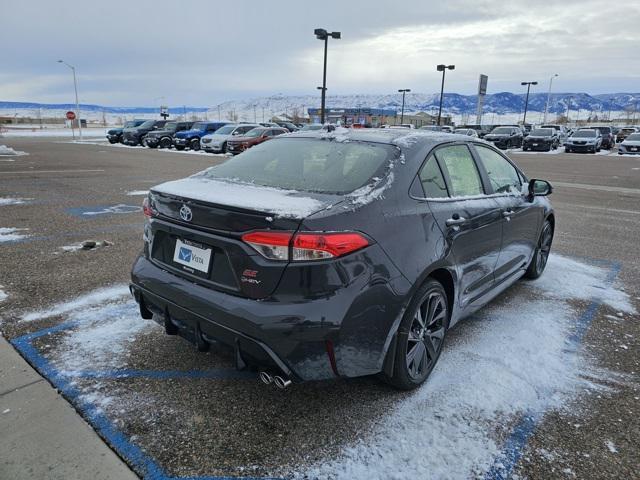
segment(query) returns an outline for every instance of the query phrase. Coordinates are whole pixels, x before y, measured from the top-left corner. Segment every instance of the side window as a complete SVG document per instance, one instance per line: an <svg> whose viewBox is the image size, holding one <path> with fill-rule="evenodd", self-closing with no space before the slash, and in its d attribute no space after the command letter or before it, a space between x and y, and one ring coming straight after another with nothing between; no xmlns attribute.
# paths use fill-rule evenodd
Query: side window
<svg viewBox="0 0 640 480"><path fill-rule="evenodd" d="M207 132L215 132L217 129L217 125L213 124L209 125L208 125L206 129Z"/></svg>
<svg viewBox="0 0 640 480"><path fill-rule="evenodd" d="M435 153L436 156L449 178L451 191L450 194L455 197L462 196L471 196L484 194L480 176L472 156L467 146L463 145L455 145L439 148Z"/></svg>
<svg viewBox="0 0 640 480"><path fill-rule="evenodd" d="M521 191L521 181L518 173L514 166L505 159L499 154L491 149L481 145L476 145L475 147L484 166L493 189L497 193L502 193L516 190L519 194Z"/></svg>
<svg viewBox="0 0 640 480"><path fill-rule="evenodd" d="M238 134L242 134L246 133L256 127L249 126L245 126L243 127L239 127L237 130Z"/></svg>
<svg viewBox="0 0 640 480"><path fill-rule="evenodd" d="M440 198L449 197L443 175L434 156L430 155L419 173L419 176L424 192L426 198Z"/></svg>

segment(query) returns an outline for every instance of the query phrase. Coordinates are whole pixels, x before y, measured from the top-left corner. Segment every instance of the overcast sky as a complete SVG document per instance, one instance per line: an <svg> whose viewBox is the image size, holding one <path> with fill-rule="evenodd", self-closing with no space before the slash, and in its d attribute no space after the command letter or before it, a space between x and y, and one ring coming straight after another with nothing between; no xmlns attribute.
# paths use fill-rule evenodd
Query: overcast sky
<svg viewBox="0 0 640 480"><path fill-rule="evenodd" d="M388 93L403 87L427 94L439 91L440 77L434 66L439 63L456 64L456 70L447 75L446 91L475 94L479 73L489 74L489 93L504 91L521 92L520 81L541 81L537 89L546 91L550 75L558 72L553 91L599 93L640 91L640 1L614 2L588 0L506 1L479 0L415 1L348 0L340 1L178 1L106 0L100 1L0 0L0 100L50 102L72 102L73 86L69 69L55 62L60 57L77 68L81 102L117 106L147 106L159 104L161 96L168 105L212 106L227 100L275 94L314 94L322 81L322 43L312 35L316 26L342 32L342 40L330 40L328 79L329 94Z"/></svg>

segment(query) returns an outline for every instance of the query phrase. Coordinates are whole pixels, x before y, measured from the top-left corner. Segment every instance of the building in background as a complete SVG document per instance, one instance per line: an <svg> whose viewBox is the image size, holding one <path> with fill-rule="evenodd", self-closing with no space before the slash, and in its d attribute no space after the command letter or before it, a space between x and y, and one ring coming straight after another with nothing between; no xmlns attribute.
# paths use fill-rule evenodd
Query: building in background
<svg viewBox="0 0 640 480"><path fill-rule="evenodd" d="M326 108L326 123L346 125L358 125L372 127L378 127L385 124L394 124L398 112L394 109L366 108ZM309 108L307 111L312 123L320 123L320 108Z"/></svg>

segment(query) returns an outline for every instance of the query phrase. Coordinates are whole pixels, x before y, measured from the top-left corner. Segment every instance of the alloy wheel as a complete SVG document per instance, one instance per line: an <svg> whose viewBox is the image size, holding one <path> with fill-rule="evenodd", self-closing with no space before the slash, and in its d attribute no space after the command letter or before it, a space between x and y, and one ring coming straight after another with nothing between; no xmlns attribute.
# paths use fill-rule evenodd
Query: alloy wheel
<svg viewBox="0 0 640 480"><path fill-rule="evenodd" d="M550 251L553 236L553 232L550 223L546 222L544 227L539 242L537 249L536 262L536 268L538 272L542 272L546 265Z"/></svg>
<svg viewBox="0 0 640 480"><path fill-rule="evenodd" d="M438 357L444 339L447 315L447 305L446 298L439 292L430 291L421 304L416 310L409 333L406 358L407 372L412 379L417 380L424 376L425 372L429 372Z"/></svg>

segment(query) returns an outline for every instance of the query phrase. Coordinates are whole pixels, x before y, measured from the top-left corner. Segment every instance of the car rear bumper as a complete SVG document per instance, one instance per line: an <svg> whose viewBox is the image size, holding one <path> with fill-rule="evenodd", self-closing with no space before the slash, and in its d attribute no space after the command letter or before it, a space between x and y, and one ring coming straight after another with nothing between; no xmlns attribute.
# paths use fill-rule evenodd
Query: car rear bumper
<svg viewBox="0 0 640 480"><path fill-rule="evenodd" d="M133 265L131 289L137 301L145 308L156 314L156 320L177 328L177 334L195 344L202 338L209 343L221 343L234 349L237 366L251 365L264 370L280 372L295 381L319 380L340 376L351 377L374 374L382 371L385 354L403 311L404 296L399 293L409 288L404 277L385 282L378 280L375 286L367 288L369 279L366 274L334 293L330 297L298 298L288 301L270 299L259 301L229 294L199 285L162 269L141 254Z"/></svg>

